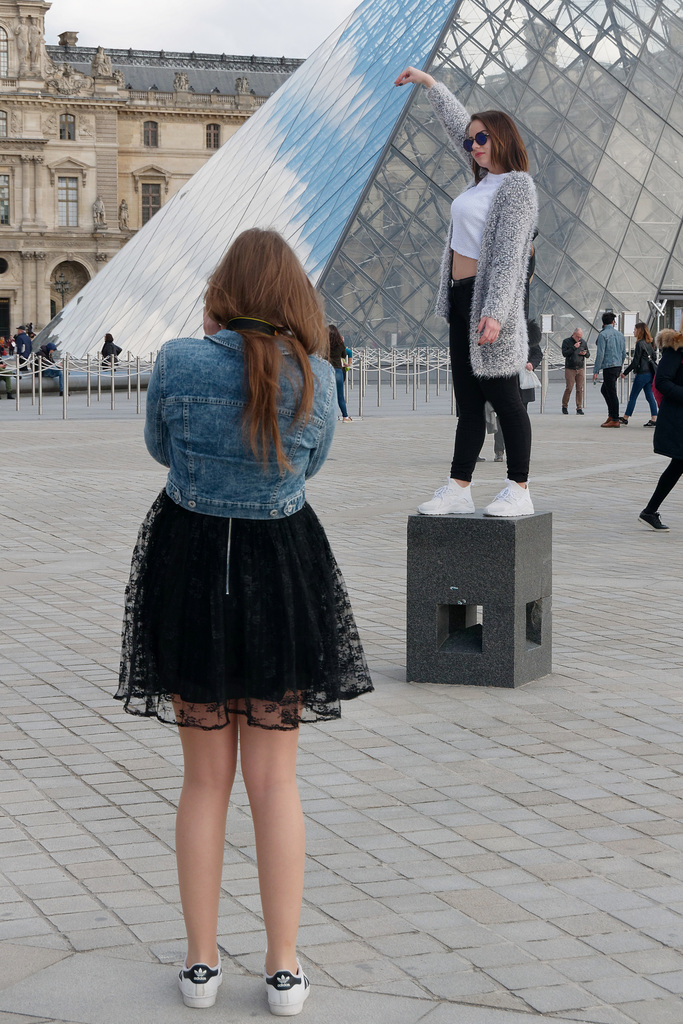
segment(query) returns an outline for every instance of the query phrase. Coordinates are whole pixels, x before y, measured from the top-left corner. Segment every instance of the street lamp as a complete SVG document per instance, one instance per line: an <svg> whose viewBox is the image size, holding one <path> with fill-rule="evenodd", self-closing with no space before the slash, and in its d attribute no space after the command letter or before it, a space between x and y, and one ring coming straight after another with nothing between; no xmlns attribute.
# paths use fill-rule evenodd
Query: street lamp
<svg viewBox="0 0 683 1024"><path fill-rule="evenodd" d="M65 300L65 295L69 293L72 289L71 285L65 278L63 271L60 271L60 275L55 280L53 286L56 292L61 295L62 303L62 309L64 308Z"/></svg>

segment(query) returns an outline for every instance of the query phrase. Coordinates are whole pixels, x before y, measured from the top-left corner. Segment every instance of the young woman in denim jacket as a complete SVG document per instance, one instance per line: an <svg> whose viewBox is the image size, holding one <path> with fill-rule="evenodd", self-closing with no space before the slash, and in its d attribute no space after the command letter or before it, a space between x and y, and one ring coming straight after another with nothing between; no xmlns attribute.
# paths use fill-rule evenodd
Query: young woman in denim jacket
<svg viewBox="0 0 683 1024"><path fill-rule="evenodd" d="M531 446L531 425L519 392L518 375L528 361L528 338L524 302L532 238L537 218L536 189L528 172L528 160L524 144L513 121L502 111L488 111L471 116L447 88L423 71L409 67L395 81L398 86L410 83L427 87L430 104L453 144L471 154L474 181L452 204L449 229L443 258L436 313L448 321L453 379L459 414L449 482L417 509L425 515L464 514L475 511L470 488L472 476L485 436L485 403L490 402L498 417L507 451L508 477L505 487L483 511L492 516L531 515L534 511L527 485Z"/></svg>
<svg viewBox="0 0 683 1024"><path fill-rule="evenodd" d="M304 824L295 774L299 722L339 718L341 702L373 689L346 590L320 523L305 501L305 479L321 469L331 443L336 416L336 387L327 355L327 330L319 300L292 250L277 233L252 229L237 238L210 280L205 302L204 339L174 339L161 348L148 390L145 437L150 454L169 469L167 482L141 527L126 596L119 697L129 712L179 724L186 770L177 815L176 845L180 891L188 938L187 960L178 981L187 1006L213 1006L222 977L216 939L226 819L239 742L242 772L254 819L260 890L267 937L266 989L273 1014L298 1014L310 989L295 954L304 875Z"/></svg>

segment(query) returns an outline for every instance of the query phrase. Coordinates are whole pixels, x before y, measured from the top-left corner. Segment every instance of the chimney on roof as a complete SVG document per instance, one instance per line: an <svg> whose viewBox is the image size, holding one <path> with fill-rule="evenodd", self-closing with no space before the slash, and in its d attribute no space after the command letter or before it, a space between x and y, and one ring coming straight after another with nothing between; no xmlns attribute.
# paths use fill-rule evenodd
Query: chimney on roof
<svg viewBox="0 0 683 1024"><path fill-rule="evenodd" d="M66 48L78 45L78 32L68 31L60 34L59 37L59 45Z"/></svg>

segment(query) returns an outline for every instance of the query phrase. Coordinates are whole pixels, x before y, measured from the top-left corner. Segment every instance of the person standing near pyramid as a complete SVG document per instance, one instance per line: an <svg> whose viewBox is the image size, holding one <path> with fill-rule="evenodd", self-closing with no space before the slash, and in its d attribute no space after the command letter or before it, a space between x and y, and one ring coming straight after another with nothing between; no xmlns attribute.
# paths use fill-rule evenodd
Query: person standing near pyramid
<svg viewBox="0 0 683 1024"><path fill-rule="evenodd" d="M476 511L471 494L472 473L485 438L485 405L488 400L496 412L503 433L507 455L508 481L493 501L484 510L485 515L510 517L532 515L534 511L528 487L532 427L518 387L518 374L528 360L528 338L524 307L526 276L538 209L535 185L528 172L528 156L517 127L506 113L492 110L470 115L450 91L426 72L408 66L394 83L426 86L431 105L453 144L462 147L472 156L473 183L453 201L436 309L449 323L449 340L455 395L459 410L454 453L448 482L417 510L426 515L465 514Z"/></svg>

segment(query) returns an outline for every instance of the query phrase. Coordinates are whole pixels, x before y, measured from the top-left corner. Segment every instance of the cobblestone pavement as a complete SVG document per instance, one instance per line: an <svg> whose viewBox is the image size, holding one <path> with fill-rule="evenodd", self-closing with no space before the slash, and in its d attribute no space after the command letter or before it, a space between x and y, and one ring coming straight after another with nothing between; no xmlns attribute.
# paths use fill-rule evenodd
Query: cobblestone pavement
<svg viewBox="0 0 683 1024"><path fill-rule="evenodd" d="M454 420L446 415L387 415L377 410L340 429L325 470L309 485L309 498L323 521L347 580L376 684L376 693L346 705L342 722L302 728L300 774L308 831L308 875L299 946L315 987L304 1014L312 1022L339 1021L522 1024L534 1018L607 1024L679 1024L683 1017L683 636L683 491L674 492L662 511L672 533L656 536L635 522L665 462L652 454L644 413L619 433L597 429L604 413L595 400L586 417L535 416L532 492L537 509L554 511L554 674L517 690L437 687L404 681L405 518L447 475ZM18 417L0 402L3 457L0 677L0 1022L66 1021L101 1024L187 1020L173 989L173 970L185 952L173 856L174 809L182 775L175 729L125 715L113 700L123 590L137 527L165 477L144 451L141 421L123 413L40 422L23 407ZM238 783L229 815L220 927L227 977L211 1020L267 1019L260 982L264 946L251 825L243 787ZM495 493L504 473L493 464L490 438L474 492L478 507Z"/></svg>

